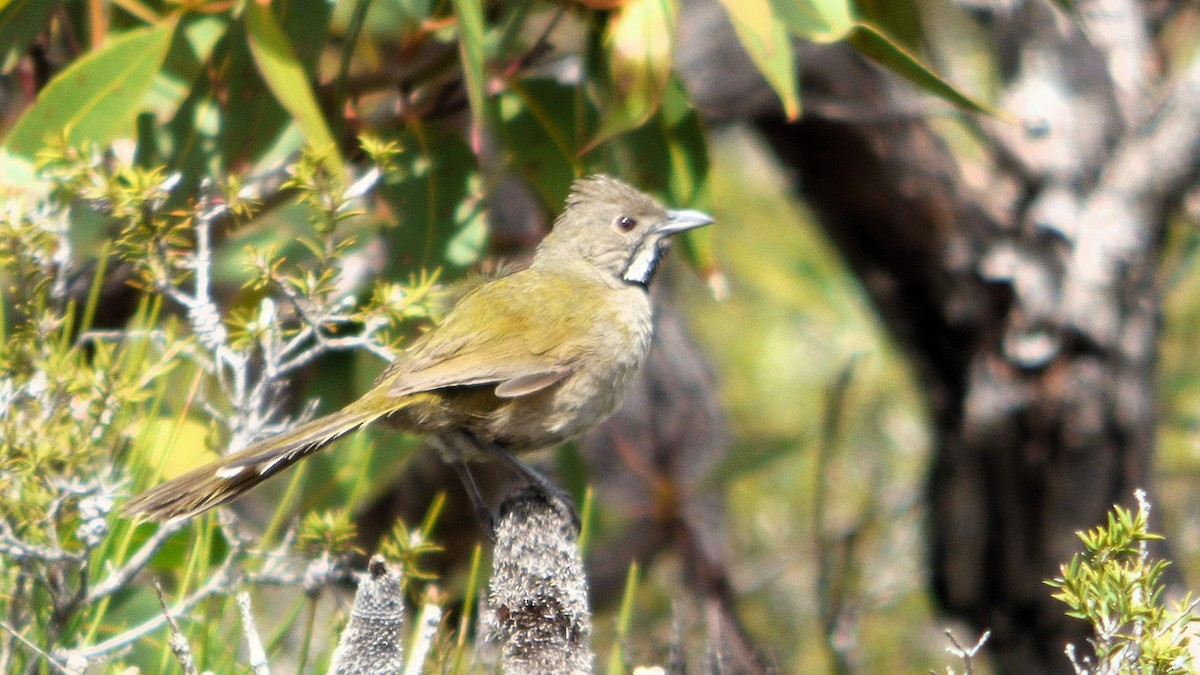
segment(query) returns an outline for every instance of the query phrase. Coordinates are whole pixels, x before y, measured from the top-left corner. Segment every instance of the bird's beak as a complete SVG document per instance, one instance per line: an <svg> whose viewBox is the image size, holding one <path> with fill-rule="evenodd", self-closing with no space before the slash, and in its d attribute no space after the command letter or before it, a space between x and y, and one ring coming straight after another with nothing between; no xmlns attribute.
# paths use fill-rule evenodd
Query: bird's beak
<svg viewBox="0 0 1200 675"><path fill-rule="evenodd" d="M665 236L708 225L714 222L712 217L700 211L679 209L667 210L667 219L655 229L659 235Z"/></svg>

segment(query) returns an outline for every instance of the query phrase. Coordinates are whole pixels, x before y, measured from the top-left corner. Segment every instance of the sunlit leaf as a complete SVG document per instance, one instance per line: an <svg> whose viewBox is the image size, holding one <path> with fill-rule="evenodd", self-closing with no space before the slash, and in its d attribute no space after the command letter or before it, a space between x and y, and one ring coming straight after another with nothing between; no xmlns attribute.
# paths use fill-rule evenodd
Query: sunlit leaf
<svg viewBox="0 0 1200 675"><path fill-rule="evenodd" d="M4 148L0 148L0 199L6 200L20 194L35 190L39 192L45 191L44 182L38 177L33 164L29 159L23 156L10 153Z"/></svg>
<svg viewBox="0 0 1200 675"><path fill-rule="evenodd" d="M787 27L792 33L804 39L816 42L833 42L843 39L853 27L854 19L849 0L769 0L774 13Z"/></svg>
<svg viewBox="0 0 1200 675"><path fill-rule="evenodd" d="M479 138L479 130L483 128L486 116L487 96L486 87L484 14L481 0L452 0L458 21L460 55L465 80L467 93L471 108L473 125L473 145L477 145Z"/></svg>
<svg viewBox="0 0 1200 675"><path fill-rule="evenodd" d="M104 46L80 58L50 81L33 105L25 111L14 126L5 142L6 147L15 153L33 157L42 146L47 135L65 133L69 144L77 145L85 141L105 143L126 130L143 105L143 98L160 67L174 33L175 23L171 21L158 26L133 31L107 41Z"/></svg>
<svg viewBox="0 0 1200 675"><path fill-rule="evenodd" d="M674 45L677 8L674 0L630 0L619 8L609 23L605 39L610 61L609 66L612 83L612 105L606 112L597 135L589 145L589 149L614 136L644 124L656 110L669 76Z"/></svg>
<svg viewBox="0 0 1200 675"><path fill-rule="evenodd" d="M869 24L860 22L856 24L848 40L855 48L911 81L927 91L964 109L996 115L1002 114L991 107L978 101L963 93L924 63L921 59L893 40L879 29Z"/></svg>
<svg viewBox="0 0 1200 675"><path fill-rule="evenodd" d="M800 102L796 71L796 63L786 25L773 14L770 0L721 0L729 15L736 34L747 53L765 78L780 98L788 120L798 119L800 112Z"/></svg>
<svg viewBox="0 0 1200 675"><path fill-rule="evenodd" d="M142 458L146 465L162 472L161 479L167 481L219 458L217 454L209 445L209 431L206 425L196 420L190 419L179 420L166 418L145 421L146 429L137 431L133 436L136 440L135 451L143 453Z"/></svg>
<svg viewBox="0 0 1200 675"><path fill-rule="evenodd" d="M345 175L345 168L336 143L316 99L309 79L288 38L269 9L254 2L247 2L244 17L247 41L259 73L276 99L291 115L311 145L327 149L326 166L337 175Z"/></svg>

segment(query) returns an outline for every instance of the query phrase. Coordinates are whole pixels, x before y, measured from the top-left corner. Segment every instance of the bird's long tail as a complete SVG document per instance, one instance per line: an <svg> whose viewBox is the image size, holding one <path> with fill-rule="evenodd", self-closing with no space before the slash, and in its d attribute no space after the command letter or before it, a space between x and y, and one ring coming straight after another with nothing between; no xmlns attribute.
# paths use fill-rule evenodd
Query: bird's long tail
<svg viewBox="0 0 1200 675"><path fill-rule="evenodd" d="M126 514L143 516L149 519L162 521L193 516L238 497L273 476L320 449L335 439L387 414L393 410L382 406L361 405L365 402L361 400L347 408L304 424L293 430L267 438L237 452L160 485L133 498L123 507Z"/></svg>

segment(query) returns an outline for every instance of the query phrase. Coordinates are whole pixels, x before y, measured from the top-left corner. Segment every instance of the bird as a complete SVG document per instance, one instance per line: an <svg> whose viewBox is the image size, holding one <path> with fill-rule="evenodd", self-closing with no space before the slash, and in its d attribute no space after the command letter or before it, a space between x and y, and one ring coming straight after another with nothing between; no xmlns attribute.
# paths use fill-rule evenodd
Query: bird
<svg viewBox="0 0 1200 675"><path fill-rule="evenodd" d="M383 418L403 430L424 435L461 474L478 512L485 510L466 464L499 459L547 491L553 487L514 456L556 446L594 428L617 408L650 350L653 322L649 286L667 248L665 242L671 235L714 223L710 215L690 209L668 209L652 197L612 177L599 174L574 180L562 211L524 269L480 283L461 296L442 320L401 352L361 397L335 412L264 439L133 497L122 509L128 516L160 521L185 519L233 500L344 435Z"/></svg>

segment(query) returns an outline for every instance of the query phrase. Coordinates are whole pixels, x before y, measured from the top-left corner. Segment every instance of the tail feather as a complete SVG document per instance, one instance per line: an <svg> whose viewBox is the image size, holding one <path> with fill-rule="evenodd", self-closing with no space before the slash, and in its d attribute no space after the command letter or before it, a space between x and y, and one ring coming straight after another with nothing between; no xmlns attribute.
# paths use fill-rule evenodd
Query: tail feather
<svg viewBox="0 0 1200 675"><path fill-rule="evenodd" d="M162 484L133 498L124 508L125 513L160 521L193 516L236 498L338 438L390 412L353 407L313 420L290 431L263 440L235 453Z"/></svg>

